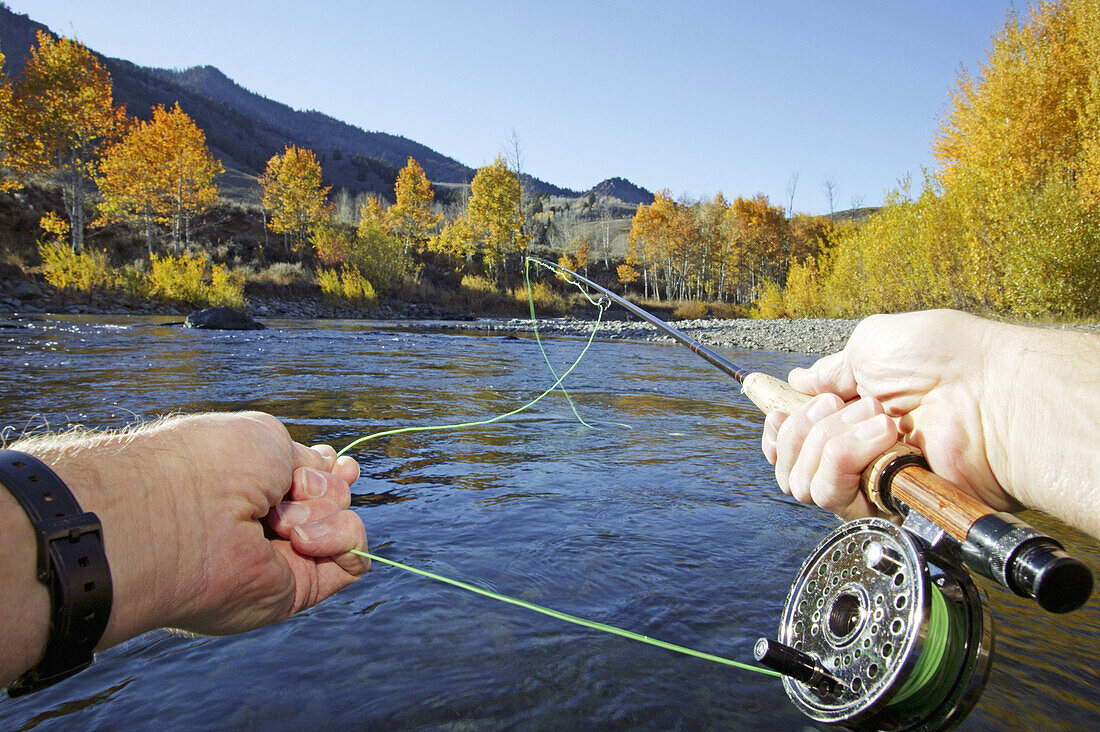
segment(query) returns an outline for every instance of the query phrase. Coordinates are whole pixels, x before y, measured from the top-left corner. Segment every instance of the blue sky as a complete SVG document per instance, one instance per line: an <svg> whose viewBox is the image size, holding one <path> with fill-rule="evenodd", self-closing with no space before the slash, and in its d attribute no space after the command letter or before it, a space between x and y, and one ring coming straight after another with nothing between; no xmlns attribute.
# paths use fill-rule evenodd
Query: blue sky
<svg viewBox="0 0 1100 732"><path fill-rule="evenodd" d="M522 145L525 171L555 184L584 191L608 176L623 176L651 190L667 188L676 196L749 195L762 192L786 207L791 176L798 175L794 211L828 212L824 180L834 180L836 208L878 204L907 172L919 181L921 168L935 165L930 150L960 66L976 72L1012 4L1006 0L845 1L727 1L529 2L314 0L307 2L216 0L5 0L8 6L107 55L149 66L181 68L210 63L252 91L301 109L315 109L365 129L404 135L474 167L490 162L515 132Z"/></svg>

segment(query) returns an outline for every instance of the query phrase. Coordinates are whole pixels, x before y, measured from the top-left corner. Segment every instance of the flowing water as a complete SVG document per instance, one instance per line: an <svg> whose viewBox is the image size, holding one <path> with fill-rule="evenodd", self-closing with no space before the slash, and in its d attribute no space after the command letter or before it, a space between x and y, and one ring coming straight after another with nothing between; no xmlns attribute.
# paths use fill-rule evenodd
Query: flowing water
<svg viewBox="0 0 1100 732"><path fill-rule="evenodd" d="M493 427L405 435L365 443L356 452L363 476L352 488L373 551L389 558L580 616L750 663L754 639L775 633L787 591L805 557L836 522L818 509L799 506L779 493L758 447L762 419L730 380L681 348L653 344L597 342L566 384L584 418L630 425L580 426L559 394ZM575 627L378 564L362 581L287 622L230 638L196 638L155 631L100 654L94 667L58 685L22 699L0 699L0 729L303 729L741 729L804 730L813 726L790 705L778 680ZM49 425L116 426L174 411L260 409L281 417L298 441L345 445L362 434L391 427L459 422L505 413L530 400L554 381L531 338L376 330L370 323L272 321L269 331L240 333L196 331L158 325L154 318L43 319L27 329L0 331L0 423L17 432ZM1053 616L985 582L998 628L995 665L983 698L962 729L1100 729L1100 600L1068 616ZM727 354L747 368L778 374L813 360L806 356L746 351ZM1058 536L1094 569L1100 567L1098 543L1039 515L1028 519ZM554 366L570 364L584 343L557 339L546 343Z"/></svg>

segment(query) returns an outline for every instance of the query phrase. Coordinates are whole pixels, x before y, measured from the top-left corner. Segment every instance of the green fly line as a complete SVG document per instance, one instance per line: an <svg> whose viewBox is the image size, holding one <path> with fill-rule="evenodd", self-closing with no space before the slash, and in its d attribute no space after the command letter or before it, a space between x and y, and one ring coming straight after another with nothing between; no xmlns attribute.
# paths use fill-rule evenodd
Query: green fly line
<svg viewBox="0 0 1100 732"><path fill-rule="evenodd" d="M562 384L566 378L579 364L587 352L600 328L604 313L610 304L605 298L593 299L581 284L537 260L526 258L525 263L525 276L532 327L543 358L556 381L547 389L530 401L516 409L489 419L453 424L406 427L377 432L358 438L342 449L337 455L343 455L363 442L382 437L415 432L438 431L489 425L525 411L559 388L564 394L577 420L586 427L594 427L580 416L572 399ZM580 290L586 299L598 309L597 321L584 347L574 362L559 376L547 354L539 334L530 279L530 267L532 263L555 272ZM409 566L366 552L352 549L351 553L502 602L510 604L579 626L615 635L700 659L772 676L783 677L778 672L652 638L627 630L582 618L477 587L473 585ZM603 423L626 427L630 426L618 423Z"/></svg>
<svg viewBox="0 0 1100 732"><path fill-rule="evenodd" d="M393 561L374 554L353 549L351 553L447 584L502 602L510 604L560 620L590 629L604 632L693 657L745 670L782 678L782 674L773 670L752 665L656 639L613 626L585 619L478 587L467 583Z"/></svg>
<svg viewBox="0 0 1100 732"><path fill-rule="evenodd" d="M534 309L533 297L530 279L530 263L545 267L542 262L526 258L525 275L529 306L535 339L550 371L557 379L551 386L527 403L513 410L488 419L452 424L407 427L381 431L358 438L338 452L338 456L345 454L362 443L377 438L407 433L459 429L489 425L525 411L533 406L558 388L565 396L575 416L584 426L593 427L580 416L571 397L562 385L568 375L575 370L589 349L601 327L604 313L611 303L604 299L595 300L584 290L581 284L572 280L566 280L577 287L589 302L598 308L597 320L582 350L574 362L559 376L550 361L539 334ZM629 425L618 423L603 423L630 429Z"/></svg>

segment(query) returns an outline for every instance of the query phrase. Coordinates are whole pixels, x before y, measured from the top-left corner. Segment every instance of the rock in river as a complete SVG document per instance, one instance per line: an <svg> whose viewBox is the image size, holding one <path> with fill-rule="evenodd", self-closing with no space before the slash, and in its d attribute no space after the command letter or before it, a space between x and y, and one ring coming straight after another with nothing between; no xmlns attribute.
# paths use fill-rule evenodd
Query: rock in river
<svg viewBox="0 0 1100 732"><path fill-rule="evenodd" d="M191 328L226 330L257 330L266 328L263 324L258 322L249 316L237 310L224 306L218 306L191 313L186 317L185 326Z"/></svg>

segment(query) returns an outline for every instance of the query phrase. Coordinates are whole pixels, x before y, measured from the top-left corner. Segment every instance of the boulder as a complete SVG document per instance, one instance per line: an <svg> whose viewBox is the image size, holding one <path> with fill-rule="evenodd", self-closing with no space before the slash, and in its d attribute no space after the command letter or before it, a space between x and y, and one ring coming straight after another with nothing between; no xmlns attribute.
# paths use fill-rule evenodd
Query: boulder
<svg viewBox="0 0 1100 732"><path fill-rule="evenodd" d="M215 307L193 312L186 317L185 327L191 328L225 330L258 330L266 328L263 324L256 321L249 316L237 310L224 306Z"/></svg>

